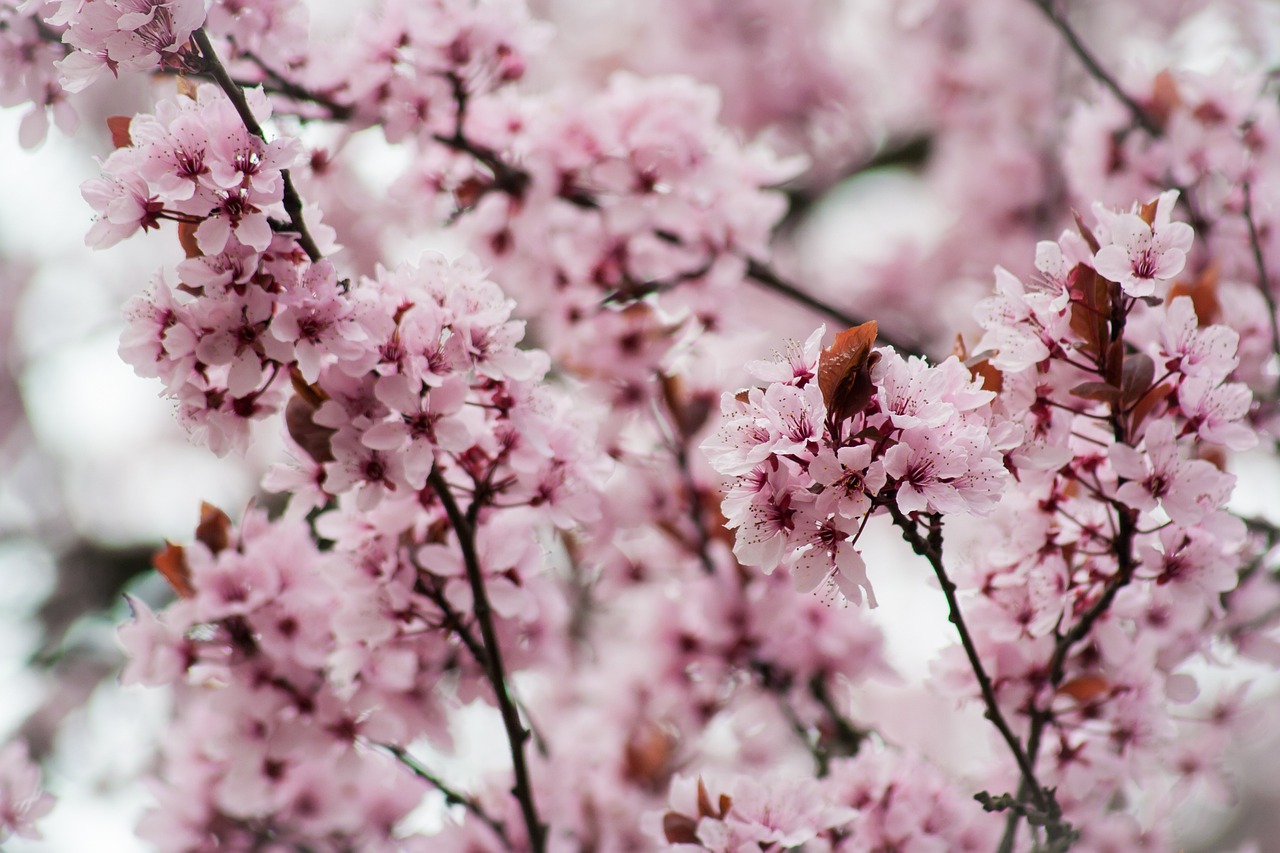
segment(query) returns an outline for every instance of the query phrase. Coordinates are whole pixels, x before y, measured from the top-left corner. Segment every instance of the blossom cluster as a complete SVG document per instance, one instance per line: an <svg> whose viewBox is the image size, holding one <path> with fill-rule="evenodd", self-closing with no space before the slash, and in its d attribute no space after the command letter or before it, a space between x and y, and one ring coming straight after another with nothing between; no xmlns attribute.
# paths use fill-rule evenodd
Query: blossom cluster
<svg viewBox="0 0 1280 853"><path fill-rule="evenodd" d="M1230 379L1238 364L1236 331L1197 319L1196 304L1174 277L1181 273L1190 235L1187 226L1167 219L1177 194L1169 192L1126 213L1097 208L1099 225L1037 246L1035 279L1028 283L997 269L997 294L978 306L985 334L977 346L1002 388L994 407L996 421L1012 421L1026 436L1008 455L1014 481L971 554L962 585L977 593L971 609L979 648L994 665L1000 702L1052 744L1050 767L1065 803L1094 805L1150 771L1175 738L1198 738L1175 725L1166 703L1189 703L1199 691L1184 665L1224 631L1222 595L1234 587L1246 543L1244 525L1224 510L1236 478L1220 468L1226 452L1248 450L1257 440L1248 424L1253 396L1244 384ZM961 662L954 656L946 667L958 684ZM1213 761L1196 761L1211 776Z"/></svg>
<svg viewBox="0 0 1280 853"><path fill-rule="evenodd" d="M788 359L751 365L754 376L770 384L723 397L724 423L721 432L704 446L717 471L737 478L727 491L723 509L729 527L736 530L735 554L742 564L759 566L768 574L781 565L788 569L799 591L810 591L825 583L851 601L877 603L855 542L872 512L891 503L899 513L985 514L993 510L1007 476L1001 451L1018 440L1020 433L992 421L990 405L995 395L955 357L935 366L918 357L904 358L891 350L872 350L873 324L846 333L832 348L820 352L822 328Z"/></svg>
<svg viewBox="0 0 1280 853"><path fill-rule="evenodd" d="M77 92L89 87L105 70L116 76L123 73L151 71L163 66L184 67L182 55L187 48L189 38L205 21L205 6L200 0L164 0L160 2L139 2L135 0L105 0L101 2L82 0L60 0L60 8L46 20L53 25L66 27L62 40L75 50L59 63L62 74L62 85L68 92Z"/></svg>

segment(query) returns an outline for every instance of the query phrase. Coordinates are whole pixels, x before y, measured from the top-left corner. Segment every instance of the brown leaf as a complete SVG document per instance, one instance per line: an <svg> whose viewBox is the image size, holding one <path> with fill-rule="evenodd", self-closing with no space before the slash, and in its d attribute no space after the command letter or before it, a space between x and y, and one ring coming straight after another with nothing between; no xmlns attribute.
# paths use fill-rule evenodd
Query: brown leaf
<svg viewBox="0 0 1280 853"><path fill-rule="evenodd" d="M1137 402L1130 415L1131 421L1130 432L1134 435L1140 434L1141 425L1159 403L1168 397L1175 390L1172 384L1166 383L1148 391Z"/></svg>
<svg viewBox="0 0 1280 853"><path fill-rule="evenodd" d="M681 437L688 440L700 431L705 424L712 411L712 399L704 394L686 394L679 377L663 375L660 380L664 400Z"/></svg>
<svg viewBox="0 0 1280 853"><path fill-rule="evenodd" d="M868 373L878 357L872 350L878 331L877 322L870 321L839 333L830 347L824 349L820 355L817 376L818 384L828 411L830 423L838 423L865 408L874 390Z"/></svg>
<svg viewBox="0 0 1280 853"><path fill-rule="evenodd" d="M1058 693L1069 696L1082 703L1086 703L1101 697L1111 689L1111 683L1106 679L1097 675L1082 675L1067 681L1058 688Z"/></svg>
<svg viewBox="0 0 1280 853"><path fill-rule="evenodd" d="M1113 403L1120 401L1121 389L1108 383L1095 381L1082 383L1071 389L1071 393L1075 396L1094 401Z"/></svg>
<svg viewBox="0 0 1280 853"><path fill-rule="evenodd" d="M334 460L330 442L337 430L315 423L313 416L320 405L297 393L288 402L285 409L285 422L287 430L292 439L317 463L323 464Z"/></svg>
<svg viewBox="0 0 1280 853"><path fill-rule="evenodd" d="M994 353L993 351L985 351L965 360L965 365L969 370L972 377L981 380L984 390L1000 393L1003 387L1003 373L992 365L990 359Z"/></svg>
<svg viewBox="0 0 1280 853"><path fill-rule="evenodd" d="M1127 406L1132 405L1144 395L1153 385L1155 367L1152 359L1144 353L1134 353L1127 356L1123 364L1121 386L1122 393L1121 398L1122 405Z"/></svg>
<svg viewBox="0 0 1280 853"><path fill-rule="evenodd" d="M200 521L195 532L195 538L206 546L215 555L226 549L230 543L230 534L231 522L227 514L218 508L206 502L201 502Z"/></svg>
<svg viewBox="0 0 1280 853"><path fill-rule="evenodd" d="M700 844L696 834L697 826L697 821L687 816L673 812L666 812L663 817L663 830L667 842L671 844L683 843L688 844Z"/></svg>
<svg viewBox="0 0 1280 853"><path fill-rule="evenodd" d="M193 100L197 100L197 88L196 84L186 77L179 75L176 79L176 90L179 95L183 95Z"/></svg>
<svg viewBox="0 0 1280 853"><path fill-rule="evenodd" d="M1148 114L1162 127L1166 126L1169 118L1183 103L1174 78L1170 71L1166 69L1159 72L1154 79L1152 94L1150 99L1146 106Z"/></svg>
<svg viewBox="0 0 1280 853"><path fill-rule="evenodd" d="M1153 226L1158 203L1158 199L1142 204L1137 215L1149 226Z"/></svg>
<svg viewBox="0 0 1280 853"><path fill-rule="evenodd" d="M118 149L132 146L130 134L131 116L109 116L105 120L111 136L113 146Z"/></svg>
<svg viewBox="0 0 1280 853"><path fill-rule="evenodd" d="M190 598L194 596L195 592L191 584L189 567L185 559L185 553L182 547L166 541L165 547L152 556L152 565L170 584L181 598Z"/></svg>
<svg viewBox="0 0 1280 853"><path fill-rule="evenodd" d="M641 720L631 731L624 747L623 762L623 776L632 782L655 791L661 790L668 781L673 765L677 740L671 730L650 720Z"/></svg>
<svg viewBox="0 0 1280 853"><path fill-rule="evenodd" d="M183 222L179 222L177 228L179 241L187 258L189 259L201 257L203 254L200 249L194 233L198 227L199 223Z"/></svg>
<svg viewBox="0 0 1280 853"><path fill-rule="evenodd" d="M1174 282L1167 296L1166 302L1171 302L1179 296L1189 296L1192 300L1200 328L1217 323L1221 316L1221 304L1218 296L1219 282L1219 266L1216 261L1209 264L1196 279Z"/></svg>
<svg viewBox="0 0 1280 853"><path fill-rule="evenodd" d="M1104 351L1105 355L1102 366L1104 380L1117 387L1122 386L1122 381L1126 356L1123 340L1108 341Z"/></svg>
<svg viewBox="0 0 1280 853"><path fill-rule="evenodd" d="M1100 245L1093 233L1086 225L1082 217L1078 212L1073 210L1072 213L1075 223L1079 232L1090 248L1091 252L1095 254L1101 249Z"/></svg>
<svg viewBox="0 0 1280 853"><path fill-rule="evenodd" d="M710 796L700 775L697 781L697 805L699 817L715 817L716 813L711 805Z"/></svg>

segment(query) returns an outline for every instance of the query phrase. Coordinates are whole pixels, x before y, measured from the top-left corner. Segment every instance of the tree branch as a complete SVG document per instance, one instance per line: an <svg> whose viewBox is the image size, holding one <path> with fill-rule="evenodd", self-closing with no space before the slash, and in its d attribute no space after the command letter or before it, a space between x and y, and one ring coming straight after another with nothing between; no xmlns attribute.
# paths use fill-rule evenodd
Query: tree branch
<svg viewBox="0 0 1280 853"><path fill-rule="evenodd" d="M949 619L957 629L964 650L978 683L985 707L985 716L994 725L1009 748L1020 770L1025 794L1020 790L1019 799L1030 797L1040 812L1051 816L1059 811L1052 791L1043 787L1036 778L1033 760L1009 725L1000 709L992 680L986 672L963 617L956 594L956 587L947 574L942 556L941 516L935 513L931 516L928 537L921 536L916 524L901 511L892 500L885 503L895 524L916 553L928 560L941 586L949 607ZM1051 838L1069 836L1074 830L1059 818L1046 823L1046 828Z"/></svg>
<svg viewBox="0 0 1280 853"><path fill-rule="evenodd" d="M1280 323L1277 319L1277 304L1271 288L1255 219L1253 213L1251 184L1247 181L1243 185L1243 215L1247 224L1251 247L1258 277L1258 288L1267 306L1272 338L1273 353L1280 359ZM1276 392L1280 392L1279 385Z"/></svg>
<svg viewBox="0 0 1280 853"><path fill-rule="evenodd" d="M1057 11L1055 0L1031 0L1060 33L1073 53L1085 67L1091 76L1103 85L1127 108L1136 124L1152 137L1160 137L1163 131L1158 122L1120 86L1116 80L1107 72L1084 44L1064 15Z"/></svg>
<svg viewBox="0 0 1280 853"><path fill-rule="evenodd" d="M474 615L480 628L486 654L486 671L494 693L504 725L513 762L514 784L512 792L519 803L533 853L545 853L546 827L540 821L536 810L525 757L524 745L530 739L530 732L521 723L517 709L507 687L507 681L491 609L475 545L474 529L466 514L461 510L440 468L435 466L427 479L439 498L456 533L473 596Z"/></svg>
<svg viewBox="0 0 1280 853"><path fill-rule="evenodd" d="M458 791L445 783L405 750L395 745L378 743L374 744L387 751L416 775L444 794L446 805L461 805L494 832L509 850L512 846L503 823L489 815L475 799Z"/></svg>
<svg viewBox="0 0 1280 853"><path fill-rule="evenodd" d="M266 142L266 135L254 116L242 89L230 76L225 67L218 58L212 44L202 27L192 33L192 38L199 49L200 59L211 76L231 102L247 130ZM286 228L298 234L299 244L313 262L322 259L322 254L307 229L303 216L301 200L287 168L280 171L284 187L282 201L289 218Z"/></svg>

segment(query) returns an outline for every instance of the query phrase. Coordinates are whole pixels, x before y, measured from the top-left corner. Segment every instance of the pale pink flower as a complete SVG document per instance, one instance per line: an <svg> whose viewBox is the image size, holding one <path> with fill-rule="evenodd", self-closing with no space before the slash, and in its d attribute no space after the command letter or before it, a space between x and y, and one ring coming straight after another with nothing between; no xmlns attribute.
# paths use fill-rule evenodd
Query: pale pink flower
<svg viewBox="0 0 1280 853"><path fill-rule="evenodd" d="M1159 503L1174 523L1183 526L1195 525L1209 513L1225 504L1234 486L1235 476L1218 470L1210 463L1202 460L1182 458L1171 424L1167 420L1153 421L1146 431L1144 442L1145 454L1126 445L1115 444L1109 449L1112 464L1116 474L1127 480L1116 490L1116 497L1131 507L1149 512Z"/></svg>
<svg viewBox="0 0 1280 853"><path fill-rule="evenodd" d="M1217 384L1208 374L1200 373L1184 377L1178 388L1178 405L1188 420L1188 427L1196 431L1200 439L1238 451L1249 450L1257 444L1257 434L1245 421L1253 401L1253 395L1248 386L1242 383Z"/></svg>
<svg viewBox="0 0 1280 853"><path fill-rule="evenodd" d="M1152 224L1148 225L1137 213L1112 213L1101 208L1095 209L1099 219L1105 226L1107 240L1095 256L1095 267L1101 275L1120 284L1125 293L1136 298L1155 294L1157 284L1169 281L1181 272L1186 263L1186 254L1193 240L1193 229L1185 223L1171 221L1172 210L1179 194L1172 190L1160 195Z"/></svg>
<svg viewBox="0 0 1280 853"><path fill-rule="evenodd" d="M1199 326L1192 299L1187 296L1178 296L1169 303L1160 327L1160 354L1166 369L1175 370L1187 376L1203 374L1217 381L1224 379L1238 364L1237 349L1240 335L1233 329L1223 325Z"/></svg>
<svg viewBox="0 0 1280 853"><path fill-rule="evenodd" d="M41 835L34 824L53 808L55 798L41 789L41 774L37 765L32 764L25 741L12 741L0 750L0 842L12 835L29 839L39 839Z"/></svg>
<svg viewBox="0 0 1280 853"><path fill-rule="evenodd" d="M815 483L824 487L817 499L816 509L822 513L836 512L846 518L862 518L871 507L871 501L884 485L886 478L882 462L872 460L873 449L871 445L845 446L834 452L824 447L809 464L808 473Z"/></svg>

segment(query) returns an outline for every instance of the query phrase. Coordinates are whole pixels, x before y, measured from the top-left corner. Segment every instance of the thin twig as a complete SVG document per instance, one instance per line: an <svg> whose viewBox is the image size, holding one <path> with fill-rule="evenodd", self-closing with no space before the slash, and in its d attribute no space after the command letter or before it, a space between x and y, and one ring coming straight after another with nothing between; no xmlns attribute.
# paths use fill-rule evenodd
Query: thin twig
<svg viewBox="0 0 1280 853"><path fill-rule="evenodd" d="M1277 304L1271 288L1257 228L1253 213L1251 184L1247 180L1243 185L1243 215L1247 224L1250 241L1258 278L1258 288L1267 306L1274 354L1280 359L1280 322L1277 318ZM1280 394L1280 384L1276 390Z"/></svg>
<svg viewBox="0 0 1280 853"><path fill-rule="evenodd" d="M1042 811L1050 812L1049 795L1036 778L1033 764L1022 744L1006 720L999 706L992 680L986 672L963 617L956 594L956 586L947 574L942 557L942 540L940 518L936 513L931 518L928 536L921 536L916 524L903 513L892 500L885 503L895 524L916 553L928 560L941 586L949 607L949 619L956 628L966 655L977 680L985 707L985 715L996 728L1008 746L1029 789L1028 794Z"/></svg>
<svg viewBox="0 0 1280 853"><path fill-rule="evenodd" d="M1059 32L1075 55L1085 67L1091 76L1102 84L1127 108L1136 124L1152 137L1160 137L1163 131L1159 123L1151 116L1149 112L1134 100L1103 67L1084 44L1065 16L1057 11L1055 0L1032 0Z"/></svg>
<svg viewBox="0 0 1280 853"><path fill-rule="evenodd" d="M522 724L515 704L508 690L506 675L482 572L476 550L475 535L471 522L455 500L452 490L438 465L431 470L428 481L440 500L456 534L473 596L473 612L480 629L486 653L486 671L502 717L513 762L514 784L512 792L519 803L533 853L545 853L546 827L539 821L525 757L524 746L531 733Z"/></svg>
<svg viewBox="0 0 1280 853"><path fill-rule="evenodd" d="M265 142L266 134L254 116L241 87L232 79L227 70L218 58L212 44L202 27L191 34L207 71L229 99L247 130ZM298 243L313 262L321 260L322 254L307 229L303 215L301 199L293 183L289 169L282 169L281 173L283 184L283 204L289 217L287 229L298 234Z"/></svg>
<svg viewBox="0 0 1280 853"><path fill-rule="evenodd" d="M747 258L747 277L766 288L810 309L833 319L845 327L852 327L864 323L866 318L859 318L819 299L804 291L778 274L771 266L755 259ZM923 354L918 344L897 339L882 332L877 334L879 343L891 346L904 356Z"/></svg>
<svg viewBox="0 0 1280 853"><path fill-rule="evenodd" d="M705 514L692 470L687 449L687 441L664 394L654 400L655 419L681 474L682 482L688 497L690 517L695 530L696 542L696 553L705 574L712 575L715 571L715 565L710 553L710 536L706 526ZM659 375L656 380L660 385L662 380Z"/></svg>
<svg viewBox="0 0 1280 853"><path fill-rule="evenodd" d="M460 792L445 783L405 750L399 746L379 743L375 744L388 752L416 775L443 793L447 805L461 805L494 832L509 850L512 846L511 842L506 833L505 825L487 813L481 805L474 798Z"/></svg>

